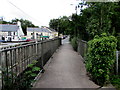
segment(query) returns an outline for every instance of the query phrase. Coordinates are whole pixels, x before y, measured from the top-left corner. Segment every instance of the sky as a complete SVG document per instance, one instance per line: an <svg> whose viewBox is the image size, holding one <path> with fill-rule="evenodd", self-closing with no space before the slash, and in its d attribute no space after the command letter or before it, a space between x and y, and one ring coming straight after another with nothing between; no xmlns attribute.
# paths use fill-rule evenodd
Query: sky
<svg viewBox="0 0 120 90"><path fill-rule="evenodd" d="M26 19L30 21L37 26L49 26L49 23L50 19L56 19L60 17L61 16L69 16L76 12L75 10L75 6L81 1L78 0L0 0L0 17L4 17L4 20L9 21L16 18L21 19L21 18Z"/></svg>

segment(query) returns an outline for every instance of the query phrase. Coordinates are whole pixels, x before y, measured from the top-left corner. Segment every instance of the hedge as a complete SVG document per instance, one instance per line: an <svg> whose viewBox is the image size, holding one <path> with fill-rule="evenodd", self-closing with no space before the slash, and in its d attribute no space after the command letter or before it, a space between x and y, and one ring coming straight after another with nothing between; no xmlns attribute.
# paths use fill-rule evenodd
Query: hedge
<svg viewBox="0 0 120 90"><path fill-rule="evenodd" d="M109 83L110 81L110 74L111 76L114 70L113 69L115 61L115 53L117 45L117 39L113 36L107 36L105 33L100 36L94 36L96 37L92 40L88 42L88 47L87 58L85 62L86 64L86 68L88 72L89 72L92 79L95 83L101 86L102 86Z"/></svg>

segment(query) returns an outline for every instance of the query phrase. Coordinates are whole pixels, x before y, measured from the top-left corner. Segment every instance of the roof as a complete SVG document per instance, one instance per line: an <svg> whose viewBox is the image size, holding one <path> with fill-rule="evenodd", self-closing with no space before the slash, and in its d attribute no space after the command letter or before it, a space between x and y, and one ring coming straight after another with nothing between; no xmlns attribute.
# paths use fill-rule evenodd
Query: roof
<svg viewBox="0 0 120 90"><path fill-rule="evenodd" d="M53 32L58 32L56 30L51 28L47 27L49 29Z"/></svg>
<svg viewBox="0 0 120 90"><path fill-rule="evenodd" d="M50 33L50 31L44 28L27 28L27 31L38 32L46 32Z"/></svg>
<svg viewBox="0 0 120 90"><path fill-rule="evenodd" d="M16 32L19 28L17 25L7 24L0 24L0 31L5 32L11 31L12 32Z"/></svg>
<svg viewBox="0 0 120 90"><path fill-rule="evenodd" d="M48 29L52 32L58 32L56 30L49 27L44 26L42 27Z"/></svg>

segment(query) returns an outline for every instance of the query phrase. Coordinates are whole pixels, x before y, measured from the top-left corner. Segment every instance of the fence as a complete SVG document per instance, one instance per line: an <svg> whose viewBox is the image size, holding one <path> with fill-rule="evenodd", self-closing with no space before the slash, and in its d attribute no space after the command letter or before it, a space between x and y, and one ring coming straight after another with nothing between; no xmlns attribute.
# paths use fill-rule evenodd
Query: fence
<svg viewBox="0 0 120 90"><path fill-rule="evenodd" d="M116 51L116 74L118 75L119 74L120 76L120 51Z"/></svg>
<svg viewBox="0 0 120 90"><path fill-rule="evenodd" d="M60 45L61 43L61 39L56 38L56 39L49 40L40 42L34 42L25 44L10 48L7 48L0 51L0 62L1 74L0 84L2 89L4 89L5 81L4 79L7 78L7 81L10 77L13 83L14 81L15 83L15 79L14 75L9 75L9 71L10 72L17 74L17 76L21 74L24 70L26 70L28 65L32 63L33 60L38 60L38 66L42 68L46 63L51 56L56 50ZM4 71L5 69L6 73L3 73L2 71Z"/></svg>
<svg viewBox="0 0 120 90"><path fill-rule="evenodd" d="M87 48L88 46L86 41L82 40L78 40L78 46L77 51L80 55L81 53L81 55L85 60L85 56L87 52Z"/></svg>

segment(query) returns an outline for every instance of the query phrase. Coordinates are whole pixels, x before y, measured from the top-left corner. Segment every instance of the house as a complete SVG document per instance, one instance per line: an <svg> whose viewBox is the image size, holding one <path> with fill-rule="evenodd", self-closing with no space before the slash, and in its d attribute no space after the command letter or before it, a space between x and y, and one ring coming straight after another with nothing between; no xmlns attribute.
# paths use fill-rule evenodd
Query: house
<svg viewBox="0 0 120 90"><path fill-rule="evenodd" d="M44 26L42 28L49 30L51 33L49 38L51 39L57 37L58 37L58 32L55 30L51 28Z"/></svg>
<svg viewBox="0 0 120 90"><path fill-rule="evenodd" d="M29 28L31 27L27 28L27 37L30 39L39 39L39 37L42 37L46 39L51 39L57 37L58 37L58 32L57 32L53 29L51 29L47 27L35 28Z"/></svg>
<svg viewBox="0 0 120 90"><path fill-rule="evenodd" d="M0 40L11 41L20 41L22 36L24 36L24 34L21 27L21 23L19 22L16 24L0 24Z"/></svg>
<svg viewBox="0 0 120 90"><path fill-rule="evenodd" d="M27 30L27 38L30 39L39 39L42 38L40 37L49 38L51 32L49 30L42 28L38 28L28 27Z"/></svg>

